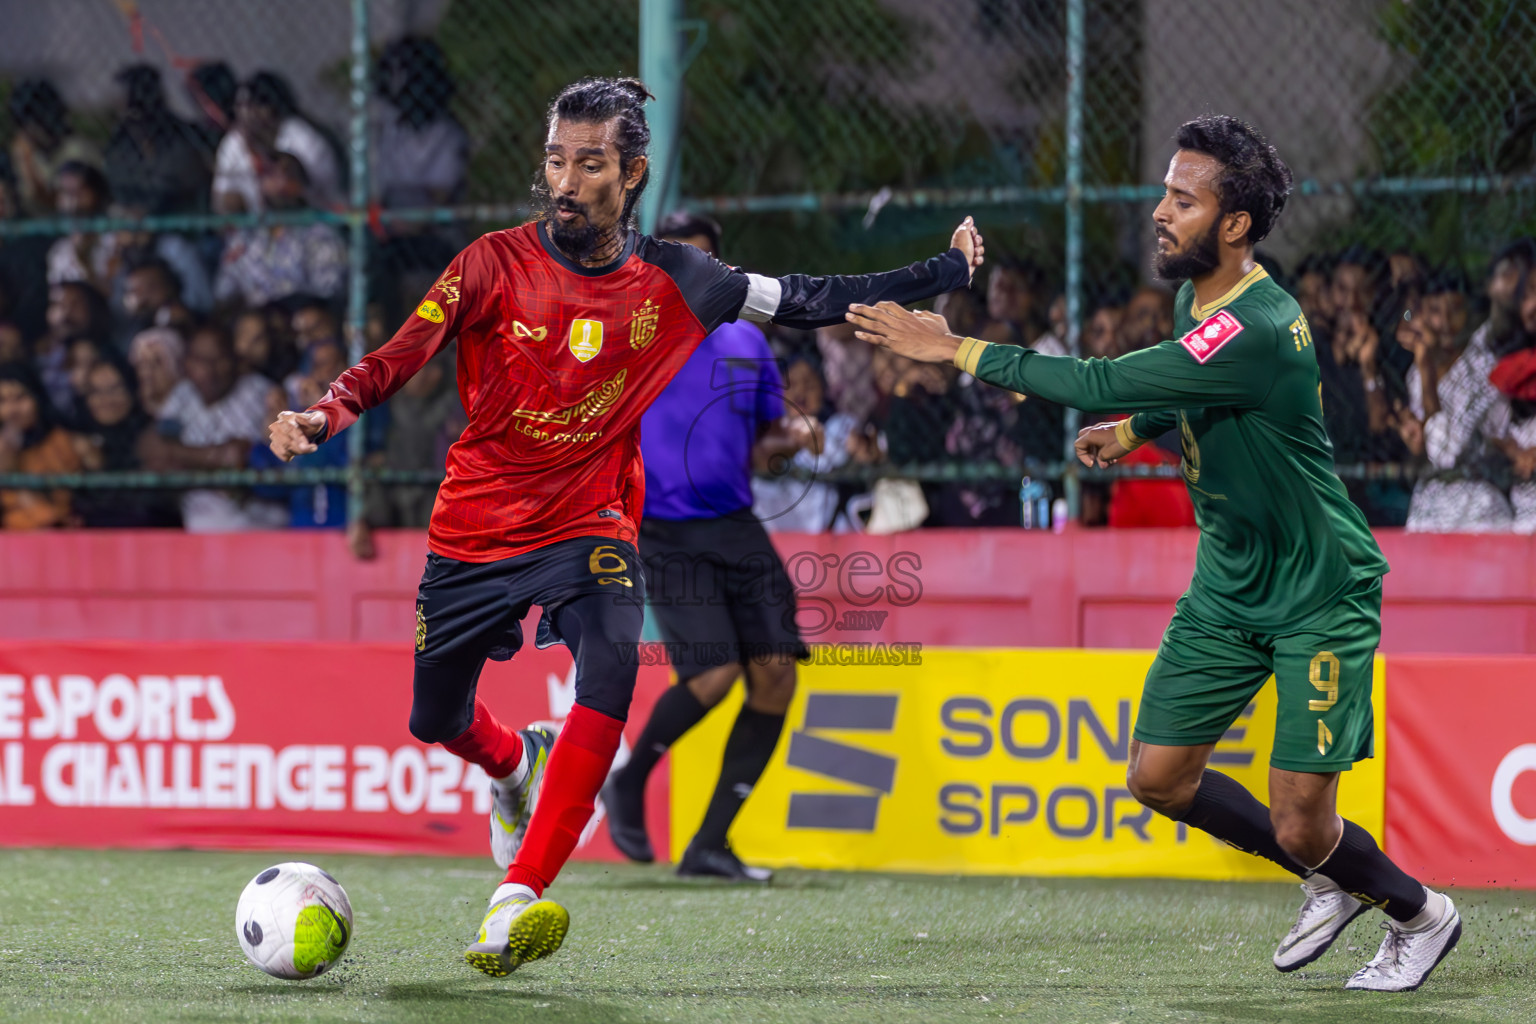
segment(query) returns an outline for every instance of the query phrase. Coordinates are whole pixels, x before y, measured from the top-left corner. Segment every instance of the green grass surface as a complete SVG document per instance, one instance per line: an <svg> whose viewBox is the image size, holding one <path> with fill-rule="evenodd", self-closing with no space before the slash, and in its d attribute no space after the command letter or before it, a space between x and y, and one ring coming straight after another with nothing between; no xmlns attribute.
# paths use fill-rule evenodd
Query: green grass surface
<svg viewBox="0 0 1536 1024"><path fill-rule="evenodd" d="M1284 976L1269 965L1274 943L1288 926L1300 894L1290 886L1177 882L955 878L786 872L770 887L748 889L678 880L665 869L574 864L551 892L572 911L572 932L559 954L498 981L471 971L459 957L499 876L487 861L296 855L327 867L348 889L357 916L355 938L343 964L318 980L294 983L271 979L245 964L234 935L234 905L243 886L261 867L292 857L269 854L0 851L0 1021L386 1021L393 1022L776 1022L1005 1020L1087 1022L1147 1020L1365 1024L1374 1021L1536 1021L1536 893L1457 892L1466 924L1462 944L1419 993L1390 996L1342 991L1342 982L1376 951L1381 916L1365 915L1315 966Z"/></svg>

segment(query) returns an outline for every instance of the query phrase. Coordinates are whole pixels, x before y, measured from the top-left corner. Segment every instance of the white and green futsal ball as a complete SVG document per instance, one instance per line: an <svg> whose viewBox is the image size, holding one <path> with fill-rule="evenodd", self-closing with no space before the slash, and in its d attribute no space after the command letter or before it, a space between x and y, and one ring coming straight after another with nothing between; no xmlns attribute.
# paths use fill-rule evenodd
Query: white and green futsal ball
<svg viewBox="0 0 1536 1024"><path fill-rule="evenodd" d="M330 874L311 864L288 861L263 870L244 888L237 907L236 932L242 950L252 964L273 977L294 980L316 977L335 965L346 951L353 932L353 915L346 892Z"/></svg>

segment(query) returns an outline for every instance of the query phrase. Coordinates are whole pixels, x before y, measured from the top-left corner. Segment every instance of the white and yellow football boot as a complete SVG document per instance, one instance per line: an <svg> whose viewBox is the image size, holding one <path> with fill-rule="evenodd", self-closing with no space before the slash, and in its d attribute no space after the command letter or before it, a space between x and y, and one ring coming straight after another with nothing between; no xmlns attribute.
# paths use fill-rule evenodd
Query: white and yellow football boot
<svg viewBox="0 0 1536 1024"><path fill-rule="evenodd" d="M504 884L494 894L475 941L465 951L465 960L476 969L492 977L504 977L523 964L550 956L560 948L569 928L569 913L564 907L548 899L538 899L524 886Z"/></svg>
<svg viewBox="0 0 1536 1024"><path fill-rule="evenodd" d="M505 870L512 864L523 840L540 791L550 752L556 738L554 731L540 725L518 731L524 745L524 764L527 768L521 783L505 784L491 780L492 805L489 817L491 853L497 866Z"/></svg>

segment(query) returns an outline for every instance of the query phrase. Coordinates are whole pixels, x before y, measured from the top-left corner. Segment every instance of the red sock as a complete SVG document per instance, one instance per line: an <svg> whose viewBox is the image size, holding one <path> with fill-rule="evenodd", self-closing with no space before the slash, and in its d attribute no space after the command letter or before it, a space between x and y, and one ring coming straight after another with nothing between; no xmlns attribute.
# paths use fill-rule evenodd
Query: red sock
<svg viewBox="0 0 1536 1024"><path fill-rule="evenodd" d="M607 776L619 746L624 722L576 704L572 709L549 756L540 796L523 842L504 881L527 885L540 896L575 850L580 835L592 817L596 797Z"/></svg>
<svg viewBox="0 0 1536 1024"><path fill-rule="evenodd" d="M449 750L467 761L479 766L493 779L504 778L516 770L523 756L523 743L517 731L509 728L496 719L478 696L475 701L473 721L467 730L456 738L443 744Z"/></svg>

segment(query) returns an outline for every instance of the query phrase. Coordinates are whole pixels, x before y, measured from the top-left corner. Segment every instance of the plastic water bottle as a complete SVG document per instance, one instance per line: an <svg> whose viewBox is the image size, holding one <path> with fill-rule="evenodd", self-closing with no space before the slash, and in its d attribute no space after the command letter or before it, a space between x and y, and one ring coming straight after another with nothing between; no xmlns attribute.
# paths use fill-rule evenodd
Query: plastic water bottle
<svg viewBox="0 0 1536 1024"><path fill-rule="evenodd" d="M1065 498L1056 498L1052 504L1051 508L1053 532L1059 534L1065 532L1069 515L1069 507Z"/></svg>
<svg viewBox="0 0 1536 1024"><path fill-rule="evenodd" d="M1021 509L1021 526L1026 529L1049 529L1051 525L1050 511L1051 501L1050 489L1046 483L1024 476L1021 481L1020 493Z"/></svg>

